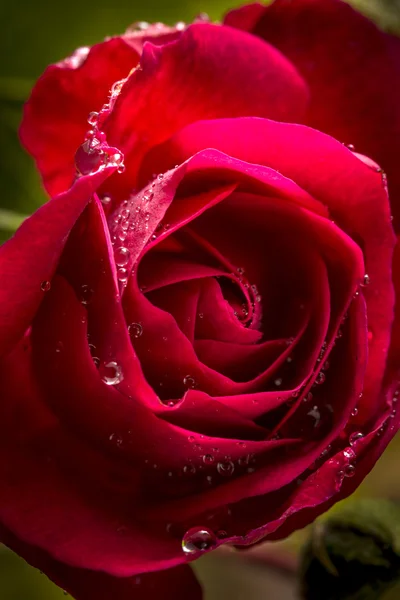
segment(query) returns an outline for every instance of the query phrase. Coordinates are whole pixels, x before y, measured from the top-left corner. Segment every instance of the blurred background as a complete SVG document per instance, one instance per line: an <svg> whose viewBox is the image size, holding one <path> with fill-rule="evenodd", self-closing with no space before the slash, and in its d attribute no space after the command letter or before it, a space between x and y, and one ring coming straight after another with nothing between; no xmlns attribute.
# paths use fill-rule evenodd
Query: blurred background
<svg viewBox="0 0 400 600"><path fill-rule="evenodd" d="M32 162L20 147L17 134L23 105L35 80L49 63L55 62L71 54L76 47L95 43L107 36L123 32L133 21L159 21L171 24L178 21L190 22L197 14L206 12L212 20L219 20L225 11L242 3L238 0L188 0L184 3L178 0L148 0L144 3L133 0L95 0L75 0L52 2L45 0L0 0L0 244L10 236L25 216L33 212L46 199ZM294 600L298 597L295 578L291 573L300 546L307 534L301 531L283 544L268 544L243 558L228 552L214 553L197 562L195 568L206 590L205 600ZM54 600L65 598L64 593L39 573L5 548L0 546L0 600ZM400 498L400 439L396 439L357 493L360 497L382 497L396 500ZM400 0L353 0L352 3L371 16L382 26L400 33ZM387 598L400 599L400 588L396 588ZM272 568L267 566L272 557L276 565Z"/></svg>

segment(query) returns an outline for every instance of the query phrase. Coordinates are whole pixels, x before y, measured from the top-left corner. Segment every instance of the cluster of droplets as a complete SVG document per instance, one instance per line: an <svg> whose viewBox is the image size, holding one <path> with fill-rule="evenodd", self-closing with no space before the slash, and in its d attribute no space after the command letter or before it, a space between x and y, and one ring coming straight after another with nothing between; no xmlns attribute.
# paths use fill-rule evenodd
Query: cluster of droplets
<svg viewBox="0 0 400 600"><path fill-rule="evenodd" d="M85 140L75 153L75 163L77 171L79 175L89 175L109 166L117 168L120 173L124 171L124 158L122 153L116 148L108 146L105 133L102 129L105 121L110 114L126 80L124 79L113 84L108 101L99 112L90 112L88 119L88 123L91 128L86 133Z"/></svg>
<svg viewBox="0 0 400 600"><path fill-rule="evenodd" d="M253 315L255 311L255 307L256 303L261 303L262 299L257 287L255 284L250 284L248 280L245 275L245 269L242 267L238 267L235 272L231 273L231 275L246 291L249 295L252 313ZM249 316L249 306L247 302L243 302L241 306L241 311L234 311L235 317L242 321L246 321ZM246 326L251 325L248 322Z"/></svg>

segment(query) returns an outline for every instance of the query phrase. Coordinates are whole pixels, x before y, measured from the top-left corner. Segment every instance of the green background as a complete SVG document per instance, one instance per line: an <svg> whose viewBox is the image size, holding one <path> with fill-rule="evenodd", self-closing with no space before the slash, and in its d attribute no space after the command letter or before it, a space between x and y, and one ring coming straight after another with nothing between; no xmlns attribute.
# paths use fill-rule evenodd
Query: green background
<svg viewBox="0 0 400 600"><path fill-rule="evenodd" d="M76 47L95 43L110 35L121 33L134 21L160 21L171 24L177 21L190 21L201 12L207 12L213 21L219 19L225 11L242 2L235 0L189 0L185 3L156 0L141 2L125 0L98 0L94 2L87 0L52 1L41 0L0 1L0 243L9 237L23 216L34 211L45 199L38 176L31 160L20 147L17 134L23 104L35 80L49 63L57 61L72 53ZM213 600L229 598L233 600L255 600L263 598L290 600L296 599L294 582L287 578L280 578L267 571L265 567L256 566L229 556L211 557L199 562L198 572L207 589L206 600ZM42 575L0 545L0 600L53 600L64 598L63 592L52 584ZM400 442L394 442L358 494L396 498L400 496L399 460ZM354 4L360 5L376 19L393 30L400 31L400 0L354 0ZM298 538L289 542L289 548L296 547ZM393 597L400 598L400 591Z"/></svg>

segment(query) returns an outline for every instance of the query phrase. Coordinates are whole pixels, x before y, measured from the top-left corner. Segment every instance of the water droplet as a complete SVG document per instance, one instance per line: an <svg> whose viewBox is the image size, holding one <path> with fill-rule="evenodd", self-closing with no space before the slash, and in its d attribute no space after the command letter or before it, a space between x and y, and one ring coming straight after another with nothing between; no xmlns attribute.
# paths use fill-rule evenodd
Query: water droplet
<svg viewBox="0 0 400 600"><path fill-rule="evenodd" d="M205 454L203 457L203 462L206 464L211 464L213 463L215 459L213 455L209 454Z"/></svg>
<svg viewBox="0 0 400 600"><path fill-rule="evenodd" d="M277 378L276 380L275 378L274 384L279 387L280 386L282 385L283 379L281 378Z"/></svg>
<svg viewBox="0 0 400 600"><path fill-rule="evenodd" d="M343 473L344 477L349 478L353 477L355 475L356 469L354 465L348 464L343 469Z"/></svg>
<svg viewBox="0 0 400 600"><path fill-rule="evenodd" d="M363 285L366 286L370 284L370 278L368 274L365 274L363 280Z"/></svg>
<svg viewBox="0 0 400 600"><path fill-rule="evenodd" d="M116 385L120 383L123 379L123 375L121 366L115 361L111 361L106 363L102 363L100 370L100 372L103 382L109 385Z"/></svg>
<svg viewBox="0 0 400 600"><path fill-rule="evenodd" d="M101 148L100 142L94 138L92 138L85 141L77 150L75 156L75 163L77 171L82 175L87 175L96 172L104 163L104 154Z"/></svg>
<svg viewBox="0 0 400 600"><path fill-rule="evenodd" d="M196 472L196 467L192 464L188 464L183 467L183 473L186 475L194 475Z"/></svg>
<svg viewBox="0 0 400 600"><path fill-rule="evenodd" d="M43 292L48 292L51 288L51 282L46 280L41 282L40 287Z"/></svg>
<svg viewBox="0 0 400 600"><path fill-rule="evenodd" d="M356 457L356 455L354 451L351 447L348 447L344 449L343 454L344 458L349 461L354 460Z"/></svg>
<svg viewBox="0 0 400 600"><path fill-rule="evenodd" d="M349 437L349 442L350 446L354 446L357 442L359 440L363 438L364 437L362 432L353 432Z"/></svg>
<svg viewBox="0 0 400 600"><path fill-rule="evenodd" d="M217 539L214 533L210 530L205 528L193 527L184 534L182 541L182 546L183 552L187 555L194 555L209 551L215 548L217 544Z"/></svg>
<svg viewBox="0 0 400 600"><path fill-rule="evenodd" d="M93 111L91 112L90 112L87 120L88 124L92 126L92 127L96 127L97 125L99 114L98 112Z"/></svg>
<svg viewBox="0 0 400 600"><path fill-rule="evenodd" d="M110 204L112 199L111 198L110 196L106 195L101 198L101 200L102 204L107 205L109 205Z"/></svg>
<svg viewBox="0 0 400 600"><path fill-rule="evenodd" d="M81 286L80 293L80 300L82 304L86 305L90 303L93 297L94 292L93 289L91 289L89 285L85 284Z"/></svg>
<svg viewBox="0 0 400 600"><path fill-rule="evenodd" d="M358 409L356 406L351 413L352 418L353 417L356 417L358 414Z"/></svg>
<svg viewBox="0 0 400 600"><path fill-rule="evenodd" d="M115 433L112 433L109 437L109 441L116 444L119 448L121 446L123 441L122 438Z"/></svg>
<svg viewBox="0 0 400 600"><path fill-rule="evenodd" d="M111 94L114 96L118 96L120 93L124 84L125 84L126 80L125 78L114 83L111 88Z"/></svg>
<svg viewBox="0 0 400 600"><path fill-rule="evenodd" d="M191 376L190 375L186 375L183 380L183 382L184 386L188 389L193 389L196 387L196 383L195 379Z"/></svg>
<svg viewBox="0 0 400 600"><path fill-rule="evenodd" d="M130 252L126 247L120 246L122 247L117 248L114 253L115 262L117 266L122 267L126 266L128 264L130 257Z"/></svg>
<svg viewBox="0 0 400 600"><path fill-rule="evenodd" d="M143 327L142 327L141 323L139 323L133 322L135 323L131 323L128 327L128 331L131 338L138 338L142 335L143 331Z"/></svg>
<svg viewBox="0 0 400 600"><path fill-rule="evenodd" d="M126 268L122 267L119 267L117 271L117 277L119 282L123 284L126 284L128 280L128 271Z"/></svg>
<svg viewBox="0 0 400 600"><path fill-rule="evenodd" d="M219 462L217 465L217 470L220 475L224 477L229 477L233 475L234 469L234 463L231 461L227 461L225 462Z"/></svg>

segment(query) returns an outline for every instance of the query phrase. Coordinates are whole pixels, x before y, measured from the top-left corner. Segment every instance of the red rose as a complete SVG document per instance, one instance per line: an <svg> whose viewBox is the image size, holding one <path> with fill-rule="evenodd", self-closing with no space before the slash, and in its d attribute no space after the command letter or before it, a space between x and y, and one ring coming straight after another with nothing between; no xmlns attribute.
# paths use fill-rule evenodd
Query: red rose
<svg viewBox="0 0 400 600"><path fill-rule="evenodd" d="M247 7L226 17L228 22L272 40L279 50L245 31L201 22L171 29L159 25L111 39L46 70L27 103L21 133L24 144L34 156L52 200L38 210L0 250L1 455L0 538L80 600L119 598L200 598L201 593L186 562L226 542L242 546L287 535L356 489L397 430L398 324L392 325L394 300L392 266L394 239L384 175L367 154L388 170L396 199L395 151L399 143L399 63L389 63L396 43L337 0L280 2L271 8ZM299 122L334 133L341 142ZM341 143L354 142L359 156Z"/></svg>

